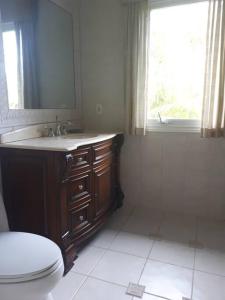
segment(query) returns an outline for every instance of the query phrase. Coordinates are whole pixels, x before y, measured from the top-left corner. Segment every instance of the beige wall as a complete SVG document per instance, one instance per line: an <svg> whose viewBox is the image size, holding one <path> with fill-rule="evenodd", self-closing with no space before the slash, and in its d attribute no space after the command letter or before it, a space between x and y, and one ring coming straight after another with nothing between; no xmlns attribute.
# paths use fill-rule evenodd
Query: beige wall
<svg viewBox="0 0 225 300"><path fill-rule="evenodd" d="M225 218L225 143L223 139L211 140L200 138L199 134L156 133L145 137L127 137L122 152L122 184L126 196L126 200L167 211L182 212L198 215L221 218ZM106 130L116 130L123 128L124 110L123 53L123 10L120 0L81 0L81 31L83 103L86 126L91 129ZM95 103L104 103L104 113L100 118L95 114Z"/></svg>
<svg viewBox="0 0 225 300"><path fill-rule="evenodd" d="M194 215L212 217L224 219L225 215L225 144L224 139L201 139L198 134L192 133L179 134L171 133L154 133L145 137L128 137L122 151L122 184L128 201L135 203L140 203L145 206L173 212L182 212Z"/></svg>
<svg viewBox="0 0 225 300"><path fill-rule="evenodd" d="M82 76L82 94L84 118L86 128L91 129L106 130L121 130L123 127L123 114L124 110L123 103L123 39L123 13L120 4L120 0L80 0L81 24L81 54ZM103 115L97 115L96 113L96 104L103 104Z"/></svg>

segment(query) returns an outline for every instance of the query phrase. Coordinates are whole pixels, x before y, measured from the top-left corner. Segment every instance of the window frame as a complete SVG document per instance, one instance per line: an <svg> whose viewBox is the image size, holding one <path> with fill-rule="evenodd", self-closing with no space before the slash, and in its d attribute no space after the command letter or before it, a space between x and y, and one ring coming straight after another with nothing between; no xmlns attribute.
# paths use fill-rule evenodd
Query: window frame
<svg viewBox="0 0 225 300"><path fill-rule="evenodd" d="M3 23L1 24L2 28L2 31L5 32L11 31L15 31L15 26L14 22L6 22L8 23Z"/></svg>
<svg viewBox="0 0 225 300"><path fill-rule="evenodd" d="M147 117L147 131L160 132L200 132L201 124L201 119L164 119L160 120L160 118L156 119L149 119ZM151 10L180 5L196 3L203 2L208 2L208 0L149 0Z"/></svg>

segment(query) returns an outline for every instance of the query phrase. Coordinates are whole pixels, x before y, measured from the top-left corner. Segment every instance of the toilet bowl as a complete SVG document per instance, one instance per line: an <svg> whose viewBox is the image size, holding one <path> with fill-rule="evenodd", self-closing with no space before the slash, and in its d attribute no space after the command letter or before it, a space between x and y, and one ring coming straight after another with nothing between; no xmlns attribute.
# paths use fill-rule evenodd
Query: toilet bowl
<svg viewBox="0 0 225 300"><path fill-rule="evenodd" d="M56 244L46 238L34 234L14 232L7 232L3 233L0 233L0 300L54 300L51 293L53 289L58 283L63 276L64 266L60 249Z"/></svg>

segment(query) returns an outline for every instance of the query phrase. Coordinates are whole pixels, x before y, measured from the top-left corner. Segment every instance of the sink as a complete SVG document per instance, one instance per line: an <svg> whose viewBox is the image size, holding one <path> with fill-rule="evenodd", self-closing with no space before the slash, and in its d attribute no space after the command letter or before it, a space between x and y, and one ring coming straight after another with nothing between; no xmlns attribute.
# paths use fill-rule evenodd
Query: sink
<svg viewBox="0 0 225 300"><path fill-rule="evenodd" d="M61 136L61 138L66 139L88 139L95 138L99 135L95 134L81 133L77 133L75 134L70 134L63 136Z"/></svg>

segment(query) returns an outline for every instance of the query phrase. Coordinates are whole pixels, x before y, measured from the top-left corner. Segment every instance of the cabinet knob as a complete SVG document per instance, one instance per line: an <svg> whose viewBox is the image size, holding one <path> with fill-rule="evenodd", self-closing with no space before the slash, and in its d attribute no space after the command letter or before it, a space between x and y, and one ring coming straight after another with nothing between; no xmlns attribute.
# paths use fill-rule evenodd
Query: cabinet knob
<svg viewBox="0 0 225 300"><path fill-rule="evenodd" d="M79 218L82 223L84 221L84 217L82 216L79 217Z"/></svg>
<svg viewBox="0 0 225 300"><path fill-rule="evenodd" d="M82 157L78 157L77 161L80 162L84 161L83 160L83 158Z"/></svg>
<svg viewBox="0 0 225 300"><path fill-rule="evenodd" d="M81 191L85 188L84 187L81 183L81 185L78 185L79 190Z"/></svg>

